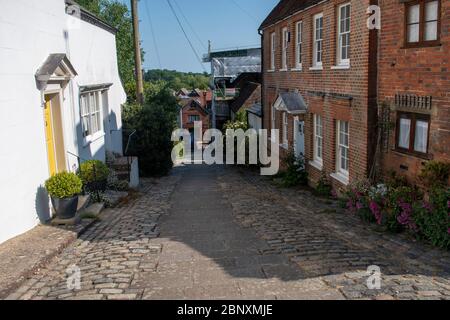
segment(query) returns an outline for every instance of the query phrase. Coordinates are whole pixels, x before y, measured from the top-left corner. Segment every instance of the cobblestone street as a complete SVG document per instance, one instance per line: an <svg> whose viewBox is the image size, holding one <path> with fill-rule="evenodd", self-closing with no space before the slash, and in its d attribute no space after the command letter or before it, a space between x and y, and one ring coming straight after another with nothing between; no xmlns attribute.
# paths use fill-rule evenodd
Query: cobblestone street
<svg viewBox="0 0 450 320"><path fill-rule="evenodd" d="M280 189L272 185L267 179L249 171L231 167L194 165L175 168L171 176L159 179L145 180L137 198L119 207L105 211L101 220L10 295L8 299L450 299L450 253L408 240L401 236L383 233L345 212L333 202L313 197L308 191ZM367 268L372 265L380 266L382 272L381 289L369 290ZM81 272L81 288L72 290L67 287L67 269L73 266L79 267Z"/></svg>

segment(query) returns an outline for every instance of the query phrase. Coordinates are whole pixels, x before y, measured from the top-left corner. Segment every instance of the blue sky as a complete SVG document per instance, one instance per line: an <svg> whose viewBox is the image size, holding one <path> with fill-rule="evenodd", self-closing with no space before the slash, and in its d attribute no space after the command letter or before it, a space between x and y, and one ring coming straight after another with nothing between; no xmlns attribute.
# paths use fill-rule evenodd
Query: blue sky
<svg viewBox="0 0 450 320"><path fill-rule="evenodd" d="M278 2L278 0L170 0L195 48L201 57L207 52L207 42L211 39L213 49L260 45L260 38L257 31L258 27L271 10ZM141 38L143 42L143 47L146 52L144 67L148 69L162 68L182 71L203 72L202 68L184 36L166 0L139 0ZM152 23L159 54L159 60L155 48L151 28ZM119 0L129 5L130 0ZM203 66L209 71L209 64ZM185 17L190 23L186 23Z"/></svg>

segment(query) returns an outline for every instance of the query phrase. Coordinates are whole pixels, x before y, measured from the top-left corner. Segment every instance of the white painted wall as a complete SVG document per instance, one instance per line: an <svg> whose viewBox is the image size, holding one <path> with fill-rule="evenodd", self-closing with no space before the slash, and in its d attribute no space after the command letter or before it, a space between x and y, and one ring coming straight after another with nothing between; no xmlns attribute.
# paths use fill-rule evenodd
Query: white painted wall
<svg viewBox="0 0 450 320"><path fill-rule="evenodd" d="M39 217L48 217L50 211L48 197L42 186L49 175L45 139L43 110L40 91L36 88L35 73L51 53L66 53L78 74L64 90L63 109L64 135L66 151L70 151L88 159L93 158L105 160L105 148L118 152L122 150L121 133L112 133L111 139L103 135L89 145L84 145L81 132L79 101L79 86L106 83L113 83L108 94L113 129L121 129L121 105L127 99L119 77L116 53L116 44L114 35L102 29L80 20L79 28L73 29L68 28L69 17L65 12L65 0L0 0L0 118L2 122L0 129L0 243L29 230L37 225L40 221ZM77 158L67 155L67 170L76 170Z"/></svg>
<svg viewBox="0 0 450 320"><path fill-rule="evenodd" d="M252 113L248 112L248 119L249 127L254 129L258 131L258 130L262 129L262 119L256 115Z"/></svg>

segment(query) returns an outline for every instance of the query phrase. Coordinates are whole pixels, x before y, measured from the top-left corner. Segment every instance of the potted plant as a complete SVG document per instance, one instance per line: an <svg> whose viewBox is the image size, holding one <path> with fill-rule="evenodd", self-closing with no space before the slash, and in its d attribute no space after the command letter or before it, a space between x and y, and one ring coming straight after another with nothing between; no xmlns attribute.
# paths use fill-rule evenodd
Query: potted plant
<svg viewBox="0 0 450 320"><path fill-rule="evenodd" d="M64 172L53 176L45 182L45 187L51 197L51 201L58 217L62 219L70 219L74 217L76 213L78 204L78 196L82 190L82 181L76 174Z"/></svg>
<svg viewBox="0 0 450 320"><path fill-rule="evenodd" d="M105 191L107 187L107 183L109 174L109 168L102 162L98 160L90 160L81 164L78 174L81 179L83 184L87 191L95 192L96 191Z"/></svg>

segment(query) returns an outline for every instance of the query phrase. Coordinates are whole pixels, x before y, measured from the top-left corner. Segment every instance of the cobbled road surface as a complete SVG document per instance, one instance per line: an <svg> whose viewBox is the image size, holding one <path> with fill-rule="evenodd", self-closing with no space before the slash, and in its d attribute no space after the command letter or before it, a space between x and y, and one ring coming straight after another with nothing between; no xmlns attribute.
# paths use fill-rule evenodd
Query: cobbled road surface
<svg viewBox="0 0 450 320"><path fill-rule="evenodd" d="M144 181L136 199L104 213L102 219L52 261L10 295L9 299L269 299L450 299L450 253L399 236L380 232L376 226L367 225L338 207L334 202L316 198L306 190L279 189L255 172L232 167L194 165L176 167L169 177ZM375 265L381 269L380 289L370 289L368 284L377 285L376 274L367 274L367 268ZM80 271L80 282L77 288L77 270Z"/></svg>

